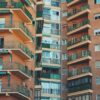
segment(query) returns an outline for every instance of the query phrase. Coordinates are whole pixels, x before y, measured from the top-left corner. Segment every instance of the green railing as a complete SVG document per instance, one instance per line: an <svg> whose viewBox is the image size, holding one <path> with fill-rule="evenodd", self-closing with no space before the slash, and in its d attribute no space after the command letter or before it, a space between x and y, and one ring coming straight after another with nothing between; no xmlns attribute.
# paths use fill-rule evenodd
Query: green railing
<svg viewBox="0 0 100 100"><path fill-rule="evenodd" d="M41 85L41 81L37 78L35 78L35 85Z"/></svg>
<svg viewBox="0 0 100 100"><path fill-rule="evenodd" d="M26 0L22 1L22 2L29 6L31 6L31 4L30 0Z"/></svg>
<svg viewBox="0 0 100 100"><path fill-rule="evenodd" d="M36 62L35 67L38 68L42 67L42 63L40 62Z"/></svg>
<svg viewBox="0 0 100 100"><path fill-rule="evenodd" d="M87 34L84 35L78 39L76 38L72 38L71 41L69 41L67 46L70 47L68 46L72 46L78 43L88 40L90 40L90 36Z"/></svg>
<svg viewBox="0 0 100 100"><path fill-rule="evenodd" d="M43 12L41 12L43 11L39 12L37 10L36 17L43 17Z"/></svg>
<svg viewBox="0 0 100 100"><path fill-rule="evenodd" d="M66 0L68 4L69 3L70 3L74 1L75 0ZM81 2L86 2L86 0L78 0Z"/></svg>
<svg viewBox="0 0 100 100"><path fill-rule="evenodd" d="M42 77L44 78L55 79L60 79L60 75L58 74L45 73L42 73Z"/></svg>
<svg viewBox="0 0 100 100"><path fill-rule="evenodd" d="M25 8L24 7L24 11L27 16L32 20L33 20L31 13Z"/></svg>
<svg viewBox="0 0 100 100"><path fill-rule="evenodd" d="M68 16L66 17L70 17L78 13L87 9L89 9L89 5L87 4L88 5L84 5L78 9L76 8L75 7L72 11L68 12Z"/></svg>
<svg viewBox="0 0 100 100"><path fill-rule="evenodd" d="M14 50L19 49L20 49L27 55L31 58L33 58L33 54L32 53L25 45L20 43L16 41L5 41L4 48L7 49L16 49Z"/></svg>
<svg viewBox="0 0 100 100"><path fill-rule="evenodd" d="M8 92L12 93L16 93L17 92L25 96L30 97L30 92L28 88L23 86L14 84L15 85L10 84L10 86L3 84L3 86L0 86L1 88L1 93L4 92L2 93L6 92L10 93Z"/></svg>
<svg viewBox="0 0 100 100"><path fill-rule="evenodd" d="M68 92L71 93L75 92L80 91L91 89L92 89L92 87L91 83L87 83L85 84L81 84L83 85L76 86L69 88L68 87Z"/></svg>
<svg viewBox="0 0 100 100"><path fill-rule="evenodd" d="M75 0L65 0L68 2L66 3L70 3Z"/></svg>
<svg viewBox="0 0 100 100"><path fill-rule="evenodd" d="M82 50L81 52L77 53L73 53L73 54L68 56L68 61L72 61L80 58L91 56L91 52L88 50Z"/></svg>
<svg viewBox="0 0 100 100"><path fill-rule="evenodd" d="M60 59L47 58L43 57L42 59L42 63L55 64L59 64L60 66Z"/></svg>
<svg viewBox="0 0 100 100"><path fill-rule="evenodd" d="M68 73L68 77L70 77L83 74L86 73L91 72L91 67L88 66L86 67L87 66L80 68L82 69L77 69L69 70Z"/></svg>
<svg viewBox="0 0 100 100"><path fill-rule="evenodd" d="M3 65L2 69L0 69L1 70L19 70L25 74L31 77L32 75L31 71L28 69L28 67L21 64L17 62L11 62L13 63L9 62L3 62L3 63L2 67Z"/></svg>
<svg viewBox="0 0 100 100"><path fill-rule="evenodd" d="M9 20L8 22L5 22L5 24L0 24L0 29L9 28L20 28L24 31L22 32L26 32L24 33L32 39L32 35L30 31L28 29L23 23L14 21L12 24Z"/></svg>
<svg viewBox="0 0 100 100"><path fill-rule="evenodd" d="M58 49L60 49L60 45L56 44L48 44L42 43L42 47L45 48Z"/></svg>
<svg viewBox="0 0 100 100"><path fill-rule="evenodd" d="M80 22L68 27L68 32L75 30L87 24L90 24L90 20L88 19L84 19L84 20Z"/></svg>
<svg viewBox="0 0 100 100"><path fill-rule="evenodd" d="M23 3L19 2L13 2L15 1L11 2L12 9L13 8L19 8L23 10L25 14L29 17L29 19L33 20L31 13L25 8ZM0 2L0 8L9 8L9 7L8 4L9 6L8 2Z"/></svg>
<svg viewBox="0 0 100 100"><path fill-rule="evenodd" d="M43 21L39 20L37 22L36 28L37 26L36 30L36 34L38 34L42 33L43 27L43 25L44 21L42 20Z"/></svg>

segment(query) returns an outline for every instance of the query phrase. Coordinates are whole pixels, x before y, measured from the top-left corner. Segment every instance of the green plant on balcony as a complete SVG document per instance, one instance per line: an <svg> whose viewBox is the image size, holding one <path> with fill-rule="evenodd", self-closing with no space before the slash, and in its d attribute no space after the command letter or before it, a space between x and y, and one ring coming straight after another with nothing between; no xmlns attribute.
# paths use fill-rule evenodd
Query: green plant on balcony
<svg viewBox="0 0 100 100"><path fill-rule="evenodd" d="M90 51L88 50L83 50L81 53L81 57L86 57L91 55Z"/></svg>
<svg viewBox="0 0 100 100"><path fill-rule="evenodd" d="M75 24L71 25L73 26L68 27L68 32L72 31L81 27L87 24L91 24L90 23L89 19L85 19L79 23Z"/></svg>
<svg viewBox="0 0 100 100"><path fill-rule="evenodd" d="M81 42L83 41L90 40L90 36L87 34L84 35L79 38L75 38L77 37L72 38L68 43L68 47Z"/></svg>
<svg viewBox="0 0 100 100"><path fill-rule="evenodd" d="M66 17L70 17L78 13L87 9L89 9L89 5L87 4L84 5L79 8L81 9L73 8L73 11L72 9L69 13L68 11L68 16Z"/></svg>
<svg viewBox="0 0 100 100"><path fill-rule="evenodd" d="M77 53L73 53L72 55L68 56L68 61L72 61L77 59L80 58L84 57L91 56L91 54L89 50L82 50L81 52Z"/></svg>
<svg viewBox="0 0 100 100"><path fill-rule="evenodd" d="M20 47L29 57L33 58L33 55L31 51L26 47L20 43L19 45L19 49Z"/></svg>
<svg viewBox="0 0 100 100"><path fill-rule="evenodd" d="M26 96L30 97L30 92L26 87L22 86L19 86L15 89L22 94L26 95Z"/></svg>

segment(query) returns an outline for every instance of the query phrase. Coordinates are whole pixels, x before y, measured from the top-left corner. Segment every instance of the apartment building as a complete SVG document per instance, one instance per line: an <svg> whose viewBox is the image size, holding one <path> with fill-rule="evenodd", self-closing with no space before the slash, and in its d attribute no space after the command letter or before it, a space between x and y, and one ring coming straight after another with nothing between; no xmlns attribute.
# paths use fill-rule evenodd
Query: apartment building
<svg viewBox="0 0 100 100"><path fill-rule="evenodd" d="M60 0L37 0L37 7L36 25L36 54L35 58L36 57L35 61L36 65L35 70L35 100L61 100L61 96L60 98L61 92L60 94L61 86L61 25L60 27L61 22L60 17L61 17L60 10Z"/></svg>
<svg viewBox="0 0 100 100"><path fill-rule="evenodd" d="M34 68L34 45L35 27L34 23L35 13L34 2L31 0L0 0L0 100L33 100L34 96L34 78L33 74Z"/></svg>
<svg viewBox="0 0 100 100"><path fill-rule="evenodd" d="M68 57L67 66L68 73L67 82L67 88L66 99L69 100L100 100L100 55L100 36L99 38L100 30L100 0L67 0L67 40L68 44L67 45L67 53Z"/></svg>
<svg viewBox="0 0 100 100"><path fill-rule="evenodd" d="M66 64L67 60L67 33L66 35L67 27L67 4L66 0L61 0L61 44L62 42L61 47L61 100L66 100L66 95L67 89L66 88L67 80L66 82L67 78L67 68L66 70L67 62Z"/></svg>

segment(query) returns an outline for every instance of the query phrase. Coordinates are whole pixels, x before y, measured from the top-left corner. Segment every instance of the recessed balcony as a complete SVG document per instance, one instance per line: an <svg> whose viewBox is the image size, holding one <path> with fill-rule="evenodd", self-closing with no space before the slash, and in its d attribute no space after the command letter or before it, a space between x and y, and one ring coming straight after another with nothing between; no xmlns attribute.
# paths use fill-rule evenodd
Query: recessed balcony
<svg viewBox="0 0 100 100"><path fill-rule="evenodd" d="M70 41L68 41L67 50L69 50L79 47L92 43L91 42L90 36L86 34L87 35L84 35L78 39L76 38L74 38Z"/></svg>
<svg viewBox="0 0 100 100"><path fill-rule="evenodd" d="M30 79L32 75L31 70L28 69L28 68L21 64L17 62L3 62L2 69L1 67L0 72L10 72L14 73L14 75L21 76L19 77L25 80L26 79Z"/></svg>
<svg viewBox="0 0 100 100"><path fill-rule="evenodd" d="M8 96L11 95L17 97L18 97L22 100L29 100L30 98L30 92L28 88L21 85L12 84L8 85L2 84L4 85L0 86L1 87L0 90L0 95L4 95L4 94Z"/></svg>
<svg viewBox="0 0 100 100"><path fill-rule="evenodd" d="M83 30L91 28L90 21L88 19L84 19L83 21L76 23L71 26L68 27L67 35L69 35L77 33L80 31L84 31Z"/></svg>
<svg viewBox="0 0 100 100"><path fill-rule="evenodd" d="M60 59L56 59L48 58L42 58L42 65L47 65L52 67L53 66L59 66L57 67L61 66L60 63Z"/></svg>
<svg viewBox="0 0 100 100"><path fill-rule="evenodd" d="M43 26L44 22L43 20L39 20L37 21L36 30L36 36L38 37L42 37Z"/></svg>
<svg viewBox="0 0 100 100"><path fill-rule="evenodd" d="M3 48L0 49L4 49L11 50L12 51L20 57L24 59L25 60L29 60L33 59L33 55L32 51L29 50L25 45L20 43L17 41L5 41L4 44Z"/></svg>
<svg viewBox="0 0 100 100"><path fill-rule="evenodd" d="M42 73L41 79L42 78L49 79L60 80L61 76L60 78L60 74L56 74L48 73Z"/></svg>
<svg viewBox="0 0 100 100"><path fill-rule="evenodd" d="M36 62L35 69L35 71L42 71L42 63L40 62Z"/></svg>
<svg viewBox="0 0 100 100"><path fill-rule="evenodd" d="M11 2L11 4L8 4L10 3L3 1L5 2L0 2L0 10L5 11L6 10L10 10L11 12L15 12L23 21L28 23L32 23L33 19L31 14L30 13L25 7L24 5L23 7L23 3L19 2Z"/></svg>
<svg viewBox="0 0 100 100"><path fill-rule="evenodd" d="M86 66L88 67L83 67L80 69L69 70L68 75L68 76L67 80L71 80L76 79L87 76L92 76L91 69L91 67L90 67Z"/></svg>
<svg viewBox="0 0 100 100"><path fill-rule="evenodd" d="M18 37L20 38L25 42L29 41L32 42L32 34L24 24L20 22L16 22L14 21L13 23L9 21L7 22L4 23L6 24L1 24L0 27L0 32L5 32L6 31L10 32L14 34Z"/></svg>
<svg viewBox="0 0 100 100"><path fill-rule="evenodd" d="M47 27L47 30L44 26L44 29L42 33L43 36L46 37L53 37L60 38L60 34L61 32L59 31L62 31L58 29L54 29L52 28L53 29L49 29ZM48 33L47 31L48 30Z"/></svg>
<svg viewBox="0 0 100 100"><path fill-rule="evenodd" d="M90 13L89 5L84 5L78 9L76 8L75 7L72 11L68 12L67 21L69 21L81 16L84 16L82 15Z"/></svg>
<svg viewBox="0 0 100 100"><path fill-rule="evenodd" d="M88 50L84 50L78 53L73 53L72 55L68 56L68 60L67 65L71 65L77 63L90 60L92 59L91 54L92 53Z"/></svg>
<svg viewBox="0 0 100 100"><path fill-rule="evenodd" d="M35 71L35 88L40 89L42 88L41 81L40 82L40 77L39 73L42 73L39 71Z"/></svg>
<svg viewBox="0 0 100 100"><path fill-rule="evenodd" d="M36 15L36 20L40 20L38 19L43 20L43 4L39 4L38 6L37 4L36 10L37 8Z"/></svg>
<svg viewBox="0 0 100 100"><path fill-rule="evenodd" d="M42 43L42 49L44 50L57 51L58 50L59 52L60 48L60 45L56 44L50 44Z"/></svg>

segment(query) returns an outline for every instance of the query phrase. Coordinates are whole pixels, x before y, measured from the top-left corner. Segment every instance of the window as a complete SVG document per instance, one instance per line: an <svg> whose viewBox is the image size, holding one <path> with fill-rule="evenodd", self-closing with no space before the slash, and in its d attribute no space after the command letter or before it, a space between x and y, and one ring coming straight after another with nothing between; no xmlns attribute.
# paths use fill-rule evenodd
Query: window
<svg viewBox="0 0 100 100"><path fill-rule="evenodd" d="M100 95L96 95L96 100L100 100Z"/></svg>
<svg viewBox="0 0 100 100"><path fill-rule="evenodd" d="M3 48L4 46L4 38L0 38L0 48Z"/></svg>
<svg viewBox="0 0 100 100"><path fill-rule="evenodd" d="M100 4L100 0L95 0L95 4Z"/></svg>
<svg viewBox="0 0 100 100"><path fill-rule="evenodd" d="M0 60L0 71L3 67L3 61L1 57Z"/></svg>
<svg viewBox="0 0 100 100"><path fill-rule="evenodd" d="M96 68L100 68L100 61L96 61L95 64Z"/></svg>
<svg viewBox="0 0 100 100"><path fill-rule="evenodd" d="M62 45L67 45L67 41L66 40L62 40Z"/></svg>
<svg viewBox="0 0 100 100"><path fill-rule="evenodd" d="M99 36L100 36L100 29L96 29L95 31L94 29L94 35Z"/></svg>
<svg viewBox="0 0 100 100"><path fill-rule="evenodd" d="M62 55L62 60L67 60L67 55L68 54L64 53Z"/></svg>
<svg viewBox="0 0 100 100"><path fill-rule="evenodd" d="M100 77L96 77L96 85L100 85ZM100 100L100 99L99 98L99 100Z"/></svg>
<svg viewBox="0 0 100 100"><path fill-rule="evenodd" d="M100 14L97 14L94 16L95 20L100 19Z"/></svg>
<svg viewBox="0 0 100 100"><path fill-rule="evenodd" d="M0 28L4 28L5 26L5 18L0 18Z"/></svg>
<svg viewBox="0 0 100 100"><path fill-rule="evenodd" d="M95 51L100 51L100 44L96 44L95 47Z"/></svg>
<svg viewBox="0 0 100 100"><path fill-rule="evenodd" d="M2 79L0 79L0 93L2 90Z"/></svg>

